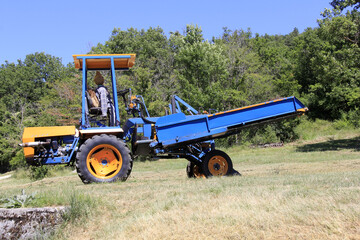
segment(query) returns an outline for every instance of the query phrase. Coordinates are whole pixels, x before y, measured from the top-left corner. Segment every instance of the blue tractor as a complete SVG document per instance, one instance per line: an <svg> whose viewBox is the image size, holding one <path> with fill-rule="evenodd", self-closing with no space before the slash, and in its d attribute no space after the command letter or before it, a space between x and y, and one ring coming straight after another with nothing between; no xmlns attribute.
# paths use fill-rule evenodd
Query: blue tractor
<svg viewBox="0 0 360 240"><path fill-rule="evenodd" d="M99 182L111 182L119 180L125 181L130 175L133 165L133 159L137 156L149 156L153 158L186 158L189 162L186 169L188 177L203 177L232 175L238 173L234 170L230 157L224 152L216 149L214 139L220 138L239 133L243 128L291 117L302 115L308 110L296 97L288 97L253 105L216 113L200 113L180 98L174 95L169 106L170 111L167 115L159 117L150 117L143 99L140 95L132 95L131 89L118 90L116 86L116 76L115 71L129 70L135 63L136 54L104 54L96 55L88 54L86 55L74 55L75 68L82 70L82 113L79 127L73 126L49 127L37 127L25 128L21 145L24 149L25 157L28 163L34 165L59 164L70 164L75 162L78 175L84 183ZM108 110L104 116L104 112L99 105L94 103L99 100L88 87L88 71L110 70L111 79L111 89L108 98ZM120 119L118 97L124 101L127 113L132 116L120 127Z"/></svg>

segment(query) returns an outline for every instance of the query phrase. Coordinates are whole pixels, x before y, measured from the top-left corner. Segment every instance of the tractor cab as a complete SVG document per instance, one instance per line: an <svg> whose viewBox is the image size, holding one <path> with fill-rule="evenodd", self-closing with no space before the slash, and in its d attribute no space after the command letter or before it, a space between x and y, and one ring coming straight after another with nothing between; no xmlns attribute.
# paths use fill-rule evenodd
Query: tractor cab
<svg viewBox="0 0 360 240"><path fill-rule="evenodd" d="M80 131L83 130L91 131L99 128L111 130L121 129L120 124L120 120L118 98L118 94L116 84L116 77L115 70L128 70L134 65L136 56L135 54L87 54L85 55L73 55L76 70L77 69L82 70L82 113L80 123ZM101 88L91 88L89 83L93 80L88 79L88 75L89 71L96 71L95 79L102 76L100 71L110 71L110 76L111 80L110 83L106 83L106 88L100 83ZM108 108L105 113L101 106L105 104L101 101L107 101ZM106 95L106 97L99 97L102 93Z"/></svg>

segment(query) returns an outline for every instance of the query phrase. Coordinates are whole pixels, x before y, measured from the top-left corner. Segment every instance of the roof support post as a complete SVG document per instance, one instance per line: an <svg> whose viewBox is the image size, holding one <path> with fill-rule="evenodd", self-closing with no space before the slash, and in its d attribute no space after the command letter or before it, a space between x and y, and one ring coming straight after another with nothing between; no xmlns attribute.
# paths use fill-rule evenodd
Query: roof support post
<svg viewBox="0 0 360 240"><path fill-rule="evenodd" d="M86 124L86 97L87 79L87 71L86 62L86 58L83 58L83 65L82 72L83 70L82 87L82 117L81 126L87 125Z"/></svg>
<svg viewBox="0 0 360 240"><path fill-rule="evenodd" d="M115 111L116 117L115 122L115 126L119 126L120 124L120 119L119 112L118 101L117 94L116 81L115 70L114 57L111 57L111 74L112 84L113 100Z"/></svg>

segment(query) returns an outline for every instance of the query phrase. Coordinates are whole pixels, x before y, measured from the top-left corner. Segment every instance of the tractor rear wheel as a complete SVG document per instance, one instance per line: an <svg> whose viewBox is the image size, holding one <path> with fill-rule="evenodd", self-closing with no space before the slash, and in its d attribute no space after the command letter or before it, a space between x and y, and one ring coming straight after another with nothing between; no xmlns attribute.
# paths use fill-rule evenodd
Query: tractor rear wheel
<svg viewBox="0 0 360 240"><path fill-rule="evenodd" d="M124 142L112 135L109 135L101 134L88 139L80 146L76 156L76 167L78 175L84 183L99 182L113 182L119 180L124 181L129 177L132 167L132 160L130 151Z"/></svg>
<svg viewBox="0 0 360 240"><path fill-rule="evenodd" d="M230 158L225 152L218 150L214 150L209 152L203 157L202 167L202 171L203 173L206 177L217 176L222 176L231 175L233 172L233 166L232 162Z"/></svg>
<svg viewBox="0 0 360 240"><path fill-rule="evenodd" d="M203 178L206 176L202 173L201 168L201 167L192 162L189 161L187 167L186 166L186 171L188 178Z"/></svg>

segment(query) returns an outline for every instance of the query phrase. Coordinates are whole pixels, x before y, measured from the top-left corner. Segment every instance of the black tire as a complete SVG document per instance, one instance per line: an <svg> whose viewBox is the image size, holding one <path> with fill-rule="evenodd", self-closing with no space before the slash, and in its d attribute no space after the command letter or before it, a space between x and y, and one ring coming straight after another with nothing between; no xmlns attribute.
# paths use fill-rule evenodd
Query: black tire
<svg viewBox="0 0 360 240"><path fill-rule="evenodd" d="M130 167L127 172L127 177L129 177L132 171L133 164L133 160L134 158L127 146L125 143L126 148L129 150L130 159L131 159L130 163ZM124 182L127 178L124 180L123 180Z"/></svg>
<svg viewBox="0 0 360 240"><path fill-rule="evenodd" d="M200 167L194 163L190 161L189 161L186 168L186 171L188 178L201 178L206 176L202 173L201 167Z"/></svg>
<svg viewBox="0 0 360 240"><path fill-rule="evenodd" d="M186 173L188 178L194 178L193 165L194 165L193 163L189 161L186 168Z"/></svg>
<svg viewBox="0 0 360 240"><path fill-rule="evenodd" d="M112 135L101 134L88 139L80 146L76 156L76 169L79 176L84 184L95 182L113 182L118 180L125 181L130 175L132 167L132 161L130 151L124 142Z"/></svg>
<svg viewBox="0 0 360 240"><path fill-rule="evenodd" d="M235 176L242 176L241 173L234 169L233 168L233 172L228 175Z"/></svg>
<svg viewBox="0 0 360 240"><path fill-rule="evenodd" d="M209 152L203 157L203 161L201 165L202 169L202 173L207 177L218 176L224 176L231 175L233 172L233 166L232 162L230 158L225 152L218 150L214 150Z"/></svg>

